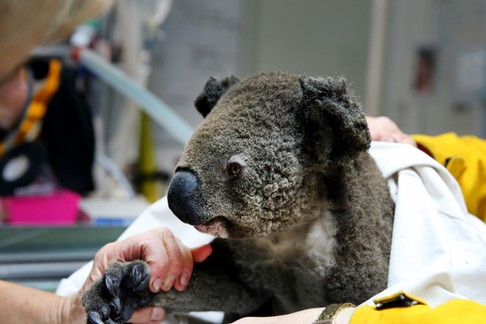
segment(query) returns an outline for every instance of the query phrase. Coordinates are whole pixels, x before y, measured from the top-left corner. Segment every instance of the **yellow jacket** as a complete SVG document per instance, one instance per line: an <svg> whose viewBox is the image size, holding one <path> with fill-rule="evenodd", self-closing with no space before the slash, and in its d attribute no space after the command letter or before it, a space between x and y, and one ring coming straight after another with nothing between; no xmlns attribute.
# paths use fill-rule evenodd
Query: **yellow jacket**
<svg viewBox="0 0 486 324"><path fill-rule="evenodd" d="M415 135L411 136L417 143L420 148L429 154L436 160L447 168L452 175L456 178L462 190L468 210L472 214L477 216L484 221L486 221L486 141L473 136L459 136L454 133L448 133L437 136Z"/></svg>
<svg viewBox="0 0 486 324"><path fill-rule="evenodd" d="M357 308L351 317L350 324L373 324L377 323L398 324L430 324L434 323L441 324L475 324L486 323L486 306L473 301L460 299L451 300L434 308L432 308L419 298L411 296L402 292L375 301L376 306L362 306ZM384 305L383 309L379 308Z"/></svg>
<svg viewBox="0 0 486 324"><path fill-rule="evenodd" d="M418 147L430 155L437 161L446 167L458 182L461 188L469 212L486 222L486 141L473 136L459 136L454 133L448 133L436 136L416 135L411 136L417 142ZM377 323L398 324L427 324L436 323L440 324L477 323L486 323L486 306L471 300L455 299L433 308L418 298L403 294L414 302L414 306L395 305L381 309L376 306L362 306L357 308L350 320L350 324L373 324ZM374 302L378 305L384 300L394 301L395 295Z"/></svg>

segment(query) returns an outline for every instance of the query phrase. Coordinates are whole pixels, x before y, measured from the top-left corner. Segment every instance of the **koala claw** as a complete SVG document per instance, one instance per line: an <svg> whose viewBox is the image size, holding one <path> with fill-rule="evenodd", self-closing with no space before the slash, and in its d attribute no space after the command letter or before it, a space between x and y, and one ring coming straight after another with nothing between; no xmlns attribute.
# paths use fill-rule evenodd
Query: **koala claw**
<svg viewBox="0 0 486 324"><path fill-rule="evenodd" d="M115 263L107 270L102 280L94 284L83 296L82 301L88 315L88 324L109 324L126 323L131 317L135 309L146 306L152 302L153 294L149 291L150 269L146 263L142 261L136 261L125 263Z"/></svg>
<svg viewBox="0 0 486 324"><path fill-rule="evenodd" d="M150 273L149 271L148 273L146 268L140 265L138 266L133 266L131 270L131 275L130 273L132 286L133 291L138 293L147 291L149 286L150 277Z"/></svg>
<svg viewBox="0 0 486 324"><path fill-rule="evenodd" d="M93 311L88 313L88 324L104 324L104 322L102 321L99 313Z"/></svg>

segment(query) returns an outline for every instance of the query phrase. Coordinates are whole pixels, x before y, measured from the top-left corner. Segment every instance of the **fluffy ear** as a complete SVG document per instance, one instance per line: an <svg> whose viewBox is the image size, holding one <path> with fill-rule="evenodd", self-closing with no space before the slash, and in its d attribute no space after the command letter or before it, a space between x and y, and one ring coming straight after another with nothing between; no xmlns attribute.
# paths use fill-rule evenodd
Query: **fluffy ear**
<svg viewBox="0 0 486 324"><path fill-rule="evenodd" d="M205 86L202 93L198 96L195 102L196 109L201 113L203 117L206 117L219 100L224 93L233 85L240 81L236 76L230 76L218 80L214 77L210 77Z"/></svg>
<svg viewBox="0 0 486 324"><path fill-rule="evenodd" d="M332 129L333 136L334 138L330 154L331 159L344 162L356 156L359 152L367 150L370 146L371 138L364 113L360 106L348 89L347 84L344 78L318 78L303 76L299 79L303 94L303 108L312 110L307 114L312 119L317 119L326 118L327 121L317 120L309 120L312 124L320 126L329 125Z"/></svg>

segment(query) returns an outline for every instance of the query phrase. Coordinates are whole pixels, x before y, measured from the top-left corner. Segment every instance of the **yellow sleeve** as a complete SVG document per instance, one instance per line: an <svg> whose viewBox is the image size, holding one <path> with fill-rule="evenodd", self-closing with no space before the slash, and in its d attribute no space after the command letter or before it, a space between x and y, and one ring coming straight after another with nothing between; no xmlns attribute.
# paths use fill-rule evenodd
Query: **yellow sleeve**
<svg viewBox="0 0 486 324"><path fill-rule="evenodd" d="M376 323L385 324L447 324L470 323L486 323L486 306L472 301L467 300L457 299L445 303L435 308L432 308L426 304L419 304L412 306L396 307L379 310L374 306L362 306L357 308L350 321L350 324L372 324Z"/></svg>
<svg viewBox="0 0 486 324"><path fill-rule="evenodd" d="M486 221L486 186L483 184L486 183L486 140L473 136L459 136L454 133L448 133L437 136L412 135L412 138L421 146L430 152L433 158L446 167L459 183L467 205L469 212Z"/></svg>

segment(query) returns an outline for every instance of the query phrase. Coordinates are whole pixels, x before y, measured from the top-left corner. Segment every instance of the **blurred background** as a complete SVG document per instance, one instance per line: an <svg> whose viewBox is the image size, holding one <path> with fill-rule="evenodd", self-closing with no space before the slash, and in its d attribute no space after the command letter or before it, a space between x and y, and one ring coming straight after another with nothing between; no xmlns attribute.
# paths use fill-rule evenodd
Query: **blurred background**
<svg viewBox="0 0 486 324"><path fill-rule="evenodd" d="M70 41L77 45L88 46L128 74L131 78L151 91L192 127L196 127L201 120L192 103L210 76L222 77L232 73L242 77L262 71L277 70L310 75L345 76L369 115L387 115L407 133L437 134L449 131L486 137L486 120L483 102L486 84L486 0L325 0L294 1L290 0L120 0L108 15L81 28ZM151 199L162 196L184 143L149 116L146 121L138 106L95 76L88 79L90 104L96 125L97 147L119 167L140 192L144 184L152 180L161 184ZM86 36L81 33L90 28Z"/></svg>
<svg viewBox="0 0 486 324"><path fill-rule="evenodd" d="M0 227L0 278L51 288L58 280L89 260L101 245L117 238L130 222L151 203L164 196L175 165L190 133L202 120L192 104L210 76L222 77L231 74L244 77L257 72L276 70L316 76L345 76L369 116L389 116L406 133L438 134L450 131L486 137L486 0L170 0L118 0L110 12L81 26L61 44L37 48L32 54L31 69L38 69L36 83L42 83L44 66L54 59L63 62L63 71L70 71L70 101L83 104L75 112L84 116L84 124L73 128L68 117L61 117L63 128L48 123L49 105L43 126L44 131L53 126L51 138L75 138L80 143L70 155L73 160L90 157L84 169L90 179L80 187L72 185L54 170L57 187L68 189L74 196L59 198L59 204L74 206L72 218L57 220L51 216L60 212L49 208L58 204L50 193L34 190L34 207L14 214L14 208L27 206L25 190L12 190L2 197L2 220ZM62 101L62 107L76 105ZM41 210L49 215L36 215Z"/></svg>
<svg viewBox="0 0 486 324"><path fill-rule="evenodd" d="M348 79L369 115L388 115L407 133L437 134L450 131L486 137L486 118L484 104L486 66L486 0L305 0L301 1L283 0L172 0L165 20L154 30L132 27L121 37L113 30L106 34L112 45L121 51L120 63L137 64L145 57L148 66L147 87L194 127L200 122L201 118L194 108L193 103L209 76L223 76L233 74L243 77L260 71L278 70L311 75L342 75ZM110 111L110 119L103 115L104 127L104 145L109 155L121 166L134 163L138 157L140 141L136 140L137 133L126 131L119 105L109 105L98 109L102 112ZM183 145L156 123L150 122L156 159L156 169L160 176L170 175ZM119 6L134 6L141 10L137 14L130 9L130 19L123 18L123 10L118 9L111 19L101 25L116 25L119 33L124 27L119 26L135 24L134 15L143 23L154 12L149 9L151 0L138 1L120 1ZM149 54L127 52L137 49L127 35L144 42L138 49ZM122 149L122 145L129 145L131 149Z"/></svg>

